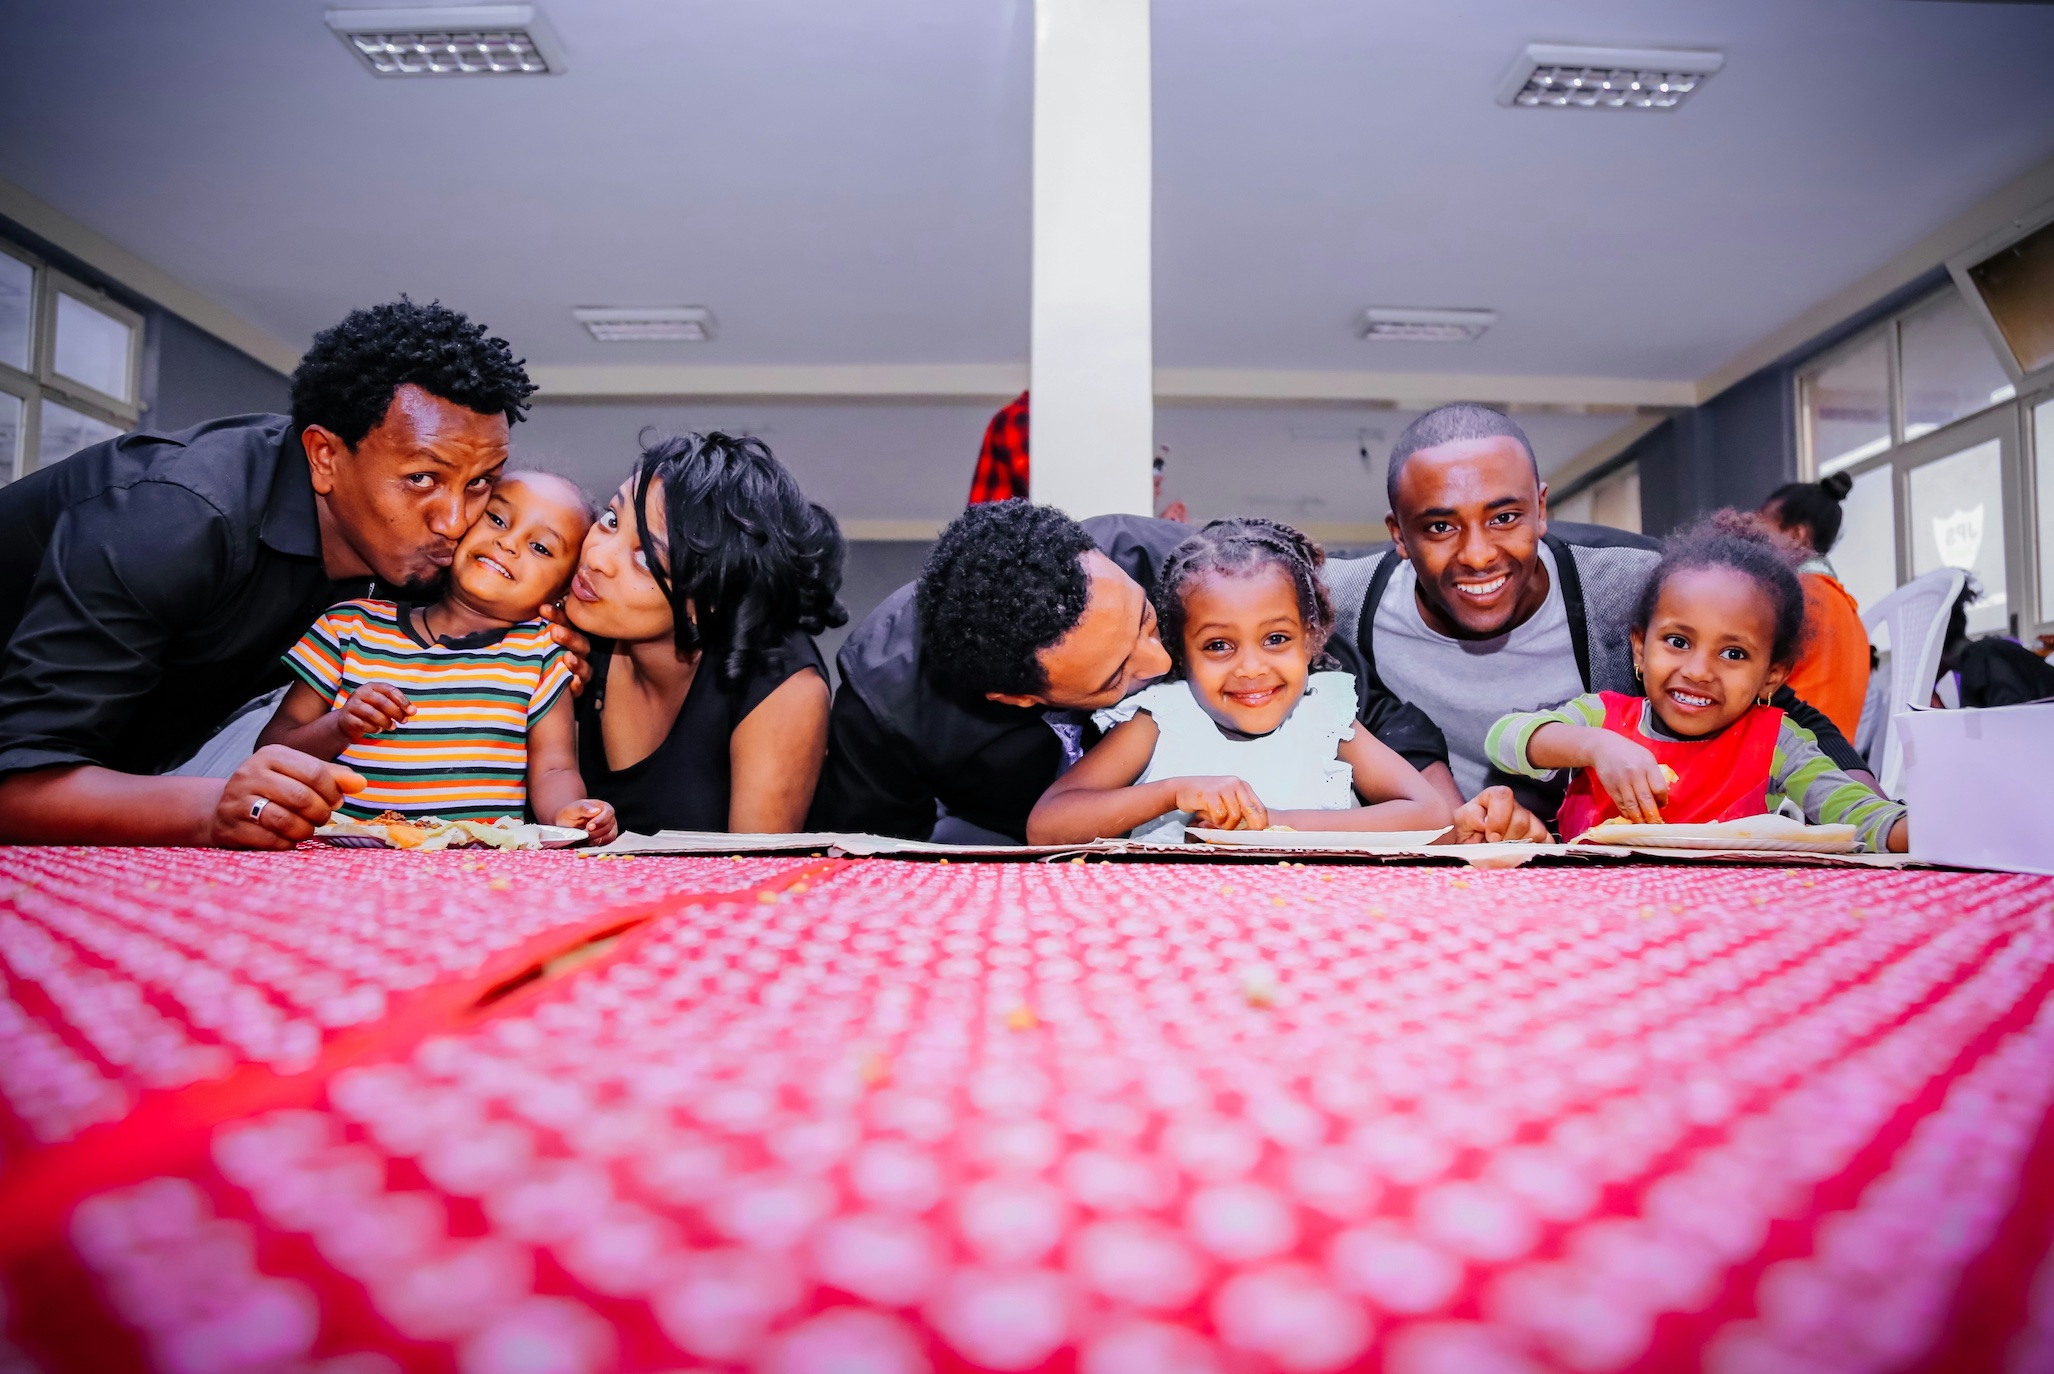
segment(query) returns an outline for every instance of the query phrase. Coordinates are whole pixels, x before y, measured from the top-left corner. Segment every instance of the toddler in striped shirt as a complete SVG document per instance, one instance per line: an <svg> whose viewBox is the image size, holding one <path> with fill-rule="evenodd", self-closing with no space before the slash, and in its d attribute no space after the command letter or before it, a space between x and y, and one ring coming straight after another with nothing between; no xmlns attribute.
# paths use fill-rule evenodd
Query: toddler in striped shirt
<svg viewBox="0 0 2054 1374"><path fill-rule="evenodd" d="M585 495L562 477L515 472L501 477L481 517L457 546L444 595L432 605L369 599L346 602L327 611L285 657L295 681L259 739L346 764L367 779L365 790L344 798L339 813L359 820L390 812L449 820L535 819L587 831L593 844L610 842L618 828L611 805L588 797L577 764L569 662L537 613L561 595L575 569L594 510Z"/></svg>

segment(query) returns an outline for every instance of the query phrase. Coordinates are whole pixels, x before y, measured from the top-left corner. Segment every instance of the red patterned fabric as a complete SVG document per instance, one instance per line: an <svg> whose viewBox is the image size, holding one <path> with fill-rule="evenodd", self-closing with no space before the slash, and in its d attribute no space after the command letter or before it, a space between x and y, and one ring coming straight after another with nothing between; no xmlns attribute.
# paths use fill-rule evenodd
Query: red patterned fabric
<svg viewBox="0 0 2054 1374"><path fill-rule="evenodd" d="M1708 823L1762 815L1766 810L1767 788L1783 716L1780 709L1753 706L1715 738L1679 741L1651 738L1642 731L1643 713L1652 706L1646 698L1605 691L1599 694L1605 708L1603 728L1639 743L1676 774L1661 819L1674 824ZM1581 768L1573 777L1558 814L1559 833L1566 841L1621 813L1590 770Z"/></svg>
<svg viewBox="0 0 2054 1374"><path fill-rule="evenodd" d="M0 855L1 1274L9 1344L50 1371L826 1371L1464 1371L2043 1369L2054 1354L2054 880L1997 875L1646 866L1482 872L1417 868L574 859L560 855L216 854L9 850ZM612 932L619 942L560 979L523 981L536 962Z"/></svg>
<svg viewBox="0 0 2054 1374"><path fill-rule="evenodd" d="M995 414L987 427L973 477L968 505L1028 497L1030 471L1029 448L1030 409L1028 392L1022 394Z"/></svg>

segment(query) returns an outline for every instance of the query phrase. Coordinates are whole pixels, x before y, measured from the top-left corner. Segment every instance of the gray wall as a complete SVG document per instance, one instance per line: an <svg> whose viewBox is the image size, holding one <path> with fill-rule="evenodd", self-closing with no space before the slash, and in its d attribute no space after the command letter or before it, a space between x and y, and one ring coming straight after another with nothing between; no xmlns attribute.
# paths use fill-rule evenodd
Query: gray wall
<svg viewBox="0 0 2054 1374"><path fill-rule="evenodd" d="M216 417L256 412L286 413L289 409L289 380L269 367L161 309L152 309L147 313L142 427L162 432L180 430Z"/></svg>

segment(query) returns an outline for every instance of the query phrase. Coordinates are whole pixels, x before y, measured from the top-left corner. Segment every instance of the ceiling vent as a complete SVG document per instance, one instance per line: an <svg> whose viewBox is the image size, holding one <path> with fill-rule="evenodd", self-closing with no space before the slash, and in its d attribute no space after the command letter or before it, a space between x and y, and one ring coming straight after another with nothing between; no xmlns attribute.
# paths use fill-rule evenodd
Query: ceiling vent
<svg viewBox="0 0 2054 1374"><path fill-rule="evenodd" d="M1532 43L1523 51L1500 84L1496 102L1507 107L1660 110L1675 108L1723 66L1723 55L1717 51L1605 48Z"/></svg>
<svg viewBox="0 0 2054 1374"><path fill-rule="evenodd" d="M553 32L535 5L509 4L418 8L338 9L326 11L326 23L373 73L382 77L416 77L562 74L566 68Z"/></svg>
<svg viewBox="0 0 2054 1374"><path fill-rule="evenodd" d="M672 308L576 308L572 315L599 342L704 342L714 338L715 322L710 311L702 307L676 307Z"/></svg>
<svg viewBox="0 0 2054 1374"><path fill-rule="evenodd" d="M1375 340L1458 343L1475 340L1497 321L1494 311L1466 309L1417 309L1372 307L1365 311L1357 330L1359 338Z"/></svg>

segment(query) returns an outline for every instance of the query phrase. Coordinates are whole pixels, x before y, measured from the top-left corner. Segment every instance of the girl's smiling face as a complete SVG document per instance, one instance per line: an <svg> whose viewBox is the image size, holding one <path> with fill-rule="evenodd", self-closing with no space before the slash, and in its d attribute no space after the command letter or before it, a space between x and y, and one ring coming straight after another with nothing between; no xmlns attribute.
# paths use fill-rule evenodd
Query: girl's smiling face
<svg viewBox="0 0 2054 1374"><path fill-rule="evenodd" d="M1759 698L1769 697L1787 678L1793 665L1770 661L1776 628L1775 608L1761 586L1749 575L1731 567L1693 567L1676 572L1663 584L1648 629L1631 633L1636 665L1642 669L1646 693L1663 725L1679 736L1702 738L1736 721Z"/></svg>
<svg viewBox="0 0 2054 1374"><path fill-rule="evenodd" d="M1310 642L1291 576L1275 565L1262 565L1241 573L1212 573L1191 581L1184 589L1184 654L1186 675L1201 705L1221 725L1248 736L1265 735L1279 727L1305 691L1312 657L1319 647Z"/></svg>

